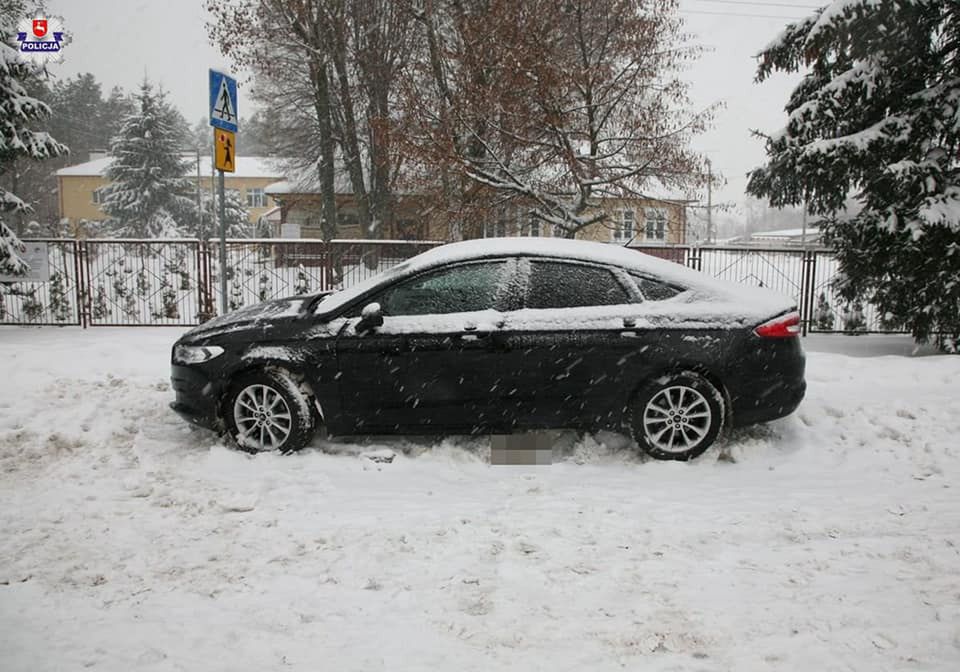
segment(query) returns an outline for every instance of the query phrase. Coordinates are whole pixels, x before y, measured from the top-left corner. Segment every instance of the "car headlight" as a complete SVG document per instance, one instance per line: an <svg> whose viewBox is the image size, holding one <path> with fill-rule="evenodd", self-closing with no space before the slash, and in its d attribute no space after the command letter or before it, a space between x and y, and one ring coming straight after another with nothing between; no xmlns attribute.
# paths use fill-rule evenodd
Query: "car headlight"
<svg viewBox="0 0 960 672"><path fill-rule="evenodd" d="M217 346L191 346L178 344L174 347L173 354L173 362L177 364L188 365L192 365L202 363L211 360L224 352L224 348Z"/></svg>

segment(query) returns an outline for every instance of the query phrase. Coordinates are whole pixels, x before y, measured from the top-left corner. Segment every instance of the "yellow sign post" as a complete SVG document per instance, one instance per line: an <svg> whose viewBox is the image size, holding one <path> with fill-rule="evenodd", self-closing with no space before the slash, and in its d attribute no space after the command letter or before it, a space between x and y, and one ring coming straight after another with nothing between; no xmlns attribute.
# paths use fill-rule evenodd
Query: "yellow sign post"
<svg viewBox="0 0 960 672"><path fill-rule="evenodd" d="M216 128L214 130L215 155L216 169L225 172L235 172L235 133Z"/></svg>

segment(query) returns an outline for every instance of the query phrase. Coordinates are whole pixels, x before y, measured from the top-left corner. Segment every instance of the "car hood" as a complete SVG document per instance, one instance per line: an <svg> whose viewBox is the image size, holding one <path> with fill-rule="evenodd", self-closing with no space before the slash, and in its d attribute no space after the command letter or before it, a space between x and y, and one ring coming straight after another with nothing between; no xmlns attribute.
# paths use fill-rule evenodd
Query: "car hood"
<svg viewBox="0 0 960 672"><path fill-rule="evenodd" d="M275 299L239 309L208 321L186 332L180 340L184 342L196 342L215 336L239 331L254 330L267 330L279 324L291 321L302 315L310 304L316 299L328 293L316 294Z"/></svg>

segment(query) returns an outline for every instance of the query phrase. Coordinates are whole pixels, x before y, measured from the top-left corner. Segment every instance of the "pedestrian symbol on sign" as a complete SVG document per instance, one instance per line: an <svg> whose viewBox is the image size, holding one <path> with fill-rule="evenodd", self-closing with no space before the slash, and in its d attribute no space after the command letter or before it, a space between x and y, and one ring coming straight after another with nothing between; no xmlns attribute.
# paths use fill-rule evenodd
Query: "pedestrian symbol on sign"
<svg viewBox="0 0 960 672"><path fill-rule="evenodd" d="M226 79L221 79L221 84L217 104L214 109L215 115L226 122L232 122L236 119L236 115L227 86Z"/></svg>
<svg viewBox="0 0 960 672"><path fill-rule="evenodd" d="M233 148L231 140L225 133L221 133L221 140L224 144L224 164L233 167Z"/></svg>

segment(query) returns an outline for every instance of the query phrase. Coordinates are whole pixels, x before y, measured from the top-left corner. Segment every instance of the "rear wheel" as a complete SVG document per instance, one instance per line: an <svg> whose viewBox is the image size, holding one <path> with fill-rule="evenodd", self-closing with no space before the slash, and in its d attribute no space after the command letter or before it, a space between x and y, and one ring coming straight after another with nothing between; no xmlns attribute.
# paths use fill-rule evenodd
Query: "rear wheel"
<svg viewBox="0 0 960 672"><path fill-rule="evenodd" d="M665 375L650 383L640 390L633 403L631 428L634 438L643 450L656 459L686 461L701 455L715 441L723 426L725 409L723 396L708 380L693 372L679 372Z"/></svg>
<svg viewBox="0 0 960 672"><path fill-rule="evenodd" d="M274 369L267 369L243 375L234 382L224 404L223 413L228 432L239 448L248 452L259 452L272 451L285 453L299 450L309 443L314 433L314 422L309 400L286 371Z"/></svg>

